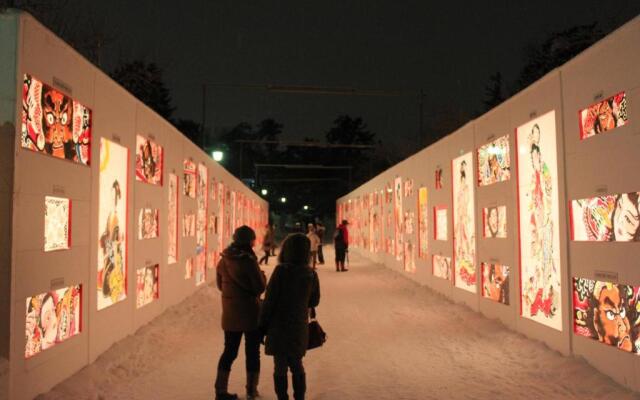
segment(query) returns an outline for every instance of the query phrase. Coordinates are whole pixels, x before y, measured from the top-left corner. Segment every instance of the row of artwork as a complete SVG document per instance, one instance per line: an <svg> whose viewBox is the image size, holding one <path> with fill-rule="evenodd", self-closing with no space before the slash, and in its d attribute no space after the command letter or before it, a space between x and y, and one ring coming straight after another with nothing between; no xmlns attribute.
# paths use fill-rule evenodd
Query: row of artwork
<svg viewBox="0 0 640 400"><path fill-rule="evenodd" d="M195 237L195 254L185 259L185 279L195 278L196 286L206 282L206 269L214 268L223 247L230 242L232 230L241 225L249 225L259 233L268 218L266 207L240 192L236 192L210 176L205 164L186 159L183 163L183 194L196 200L196 211L185 210L183 216L183 237ZM98 236L97 287L97 309L101 310L127 298L128 256L128 216L127 212L129 157L129 148L101 137L99 151ZM23 148L86 165L91 163L91 111L67 96L30 76L25 74L24 81L21 143ZM25 356L30 357L81 332L82 284L40 294L27 299L26 338ZM44 219L44 252L67 250L71 248L72 200L60 197L45 196ZM163 186L163 148L152 140L138 135L136 139L135 181ZM179 182L178 175L172 172L168 174L167 225L167 262L170 266L178 261L178 226ZM139 308L159 298L159 284L160 264L142 267L136 271L136 307ZM160 238L159 208L143 207L137 212L138 240ZM208 252L208 233L217 234L217 240ZM216 206L209 210L210 199Z"/></svg>
<svg viewBox="0 0 640 400"><path fill-rule="evenodd" d="M561 331L562 319L563 288L561 283L560 200L555 110L551 111L515 128L518 214L517 235L520 259L520 304L522 316ZM453 232L453 258L432 254L432 272L434 276L452 281L456 288L476 293L479 272L481 296L509 305L509 267L495 263L477 263L476 244L475 186L469 179L473 166L473 153L469 152L453 159L451 163L451 177ZM348 219L354 232L354 244L373 252L386 251L404 263L404 269L409 272L415 271L415 257L412 247L415 235L412 228L413 213L404 198L412 196L413 181L397 177L383 189L338 204L338 219ZM569 204L571 241L640 241L640 192L627 192L573 200ZM507 134L477 149L477 183L481 187L511 180L510 139ZM626 96L621 93L581 111L581 139L586 139L627 123ZM482 238L487 239L506 239L508 234L506 205L493 205L482 208ZM417 200L419 257L424 259L428 251L428 188L420 187ZM447 240L447 206L437 204L433 208L434 240ZM442 168L438 167L435 173L435 191L444 188ZM368 226L380 218L383 222Z"/></svg>

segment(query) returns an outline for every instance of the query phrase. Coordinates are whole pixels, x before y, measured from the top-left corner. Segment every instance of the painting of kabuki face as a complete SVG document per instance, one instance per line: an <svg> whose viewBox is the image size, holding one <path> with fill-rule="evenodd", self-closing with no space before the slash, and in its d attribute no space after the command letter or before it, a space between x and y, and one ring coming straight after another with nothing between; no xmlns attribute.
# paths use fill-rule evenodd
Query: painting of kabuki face
<svg viewBox="0 0 640 400"><path fill-rule="evenodd" d="M192 198L196 198L196 165L192 160L185 159L183 163L183 174L184 172L183 191L184 195Z"/></svg>
<svg viewBox="0 0 640 400"><path fill-rule="evenodd" d="M136 168L135 175L137 181L144 182L156 185L162 185L163 153L163 148L152 140L137 134L136 139Z"/></svg>
<svg viewBox="0 0 640 400"><path fill-rule="evenodd" d="M453 160L452 164L453 204L454 240L454 282L456 287L475 293L477 280L475 254L475 219L474 196L474 187L469 175L472 170L472 153L469 152Z"/></svg>
<svg viewBox="0 0 640 400"><path fill-rule="evenodd" d="M484 186L499 182L510 180L510 164L509 141L509 136L505 135L487 144L482 146L477 150L478 164L478 182L479 186Z"/></svg>
<svg viewBox="0 0 640 400"><path fill-rule="evenodd" d="M506 212L506 206L492 206L494 207L483 208L483 212L484 238L507 238L506 225L507 221Z"/></svg>
<svg viewBox="0 0 640 400"><path fill-rule="evenodd" d="M127 148L111 141L101 138L100 153L98 240L97 291L97 308L100 310L126 298L127 261L126 257L127 235L127 186L128 152Z"/></svg>
<svg viewBox="0 0 640 400"><path fill-rule="evenodd" d="M138 221L138 239L148 239L155 238L159 236L159 210L150 208L143 208L139 210Z"/></svg>
<svg viewBox="0 0 640 400"><path fill-rule="evenodd" d="M191 212L188 212L183 215L183 237L191 237L195 236L195 230L196 232L195 226L196 220L195 213Z"/></svg>
<svg viewBox="0 0 640 400"><path fill-rule="evenodd" d="M148 266L136 270L136 308L140 308L150 303L159 298L159 265Z"/></svg>
<svg viewBox="0 0 640 400"><path fill-rule="evenodd" d="M580 138L585 139L608 131L618 127L624 126L628 122L627 107L627 101L625 92L621 92L607 99L592 105L584 109L579 111L580 125Z"/></svg>
<svg viewBox="0 0 640 400"><path fill-rule="evenodd" d="M634 286L605 282L582 278L573 278L573 304L574 332L578 335L588 337L626 352L640 353L640 286Z"/></svg>
<svg viewBox="0 0 640 400"><path fill-rule="evenodd" d="M25 349L25 358L29 358L74 336L81 332L81 306L82 296L81 285L76 285L44 293L26 298Z"/></svg>
<svg viewBox="0 0 640 400"><path fill-rule="evenodd" d="M572 241L620 241L625 242L640 241L640 192L626 193L602 196L571 201L571 208Z"/></svg>
<svg viewBox="0 0 640 400"><path fill-rule="evenodd" d="M45 201L44 246L44 252L59 250L69 249L71 237L70 223L71 201L70 199L56 197L46 196Z"/></svg>
<svg viewBox="0 0 640 400"><path fill-rule="evenodd" d="M432 259L433 269L433 275L436 277L448 280L452 280L451 262L451 258L440 255L433 255Z"/></svg>
<svg viewBox="0 0 640 400"><path fill-rule="evenodd" d="M435 171L435 189L438 190L442 189L443 187L443 172L442 168L438 166Z"/></svg>
<svg viewBox="0 0 640 400"><path fill-rule="evenodd" d="M491 263L485 263L481 263L482 275L482 296L497 302L508 305L509 303L509 267L504 265Z"/></svg>
<svg viewBox="0 0 640 400"><path fill-rule="evenodd" d="M518 127L516 131L518 150L517 154L520 251L520 260L521 315L557 330L562 330L562 298L560 253L558 169L556 139L555 111L551 111Z"/></svg>
<svg viewBox="0 0 640 400"><path fill-rule="evenodd" d="M30 150L85 165L90 165L90 154L92 121L91 110L59 91L43 83L30 75L25 74L23 83L22 100L21 147Z"/></svg>
<svg viewBox="0 0 640 400"><path fill-rule="evenodd" d="M177 262L177 251L178 221L178 176L170 172L169 177L168 206L168 217L167 221L168 235L168 252L167 259L169 265Z"/></svg>
<svg viewBox="0 0 640 400"><path fill-rule="evenodd" d="M448 231L447 229L448 225L447 216L447 210L446 206L435 206L434 209L434 219L435 217L434 226L434 236L436 240L440 240L445 241L447 240Z"/></svg>

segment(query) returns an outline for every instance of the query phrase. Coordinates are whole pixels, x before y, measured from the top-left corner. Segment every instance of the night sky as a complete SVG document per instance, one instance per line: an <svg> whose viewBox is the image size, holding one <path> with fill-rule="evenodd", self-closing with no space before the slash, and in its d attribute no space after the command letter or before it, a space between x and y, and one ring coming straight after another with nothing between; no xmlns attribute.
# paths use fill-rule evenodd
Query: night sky
<svg viewBox="0 0 640 400"><path fill-rule="evenodd" d="M136 59L156 62L163 70L176 107L175 117L201 120L202 83L317 85L387 90L425 90L425 130L448 119L468 118L482 111L484 88L490 75L500 70L508 84L515 80L523 64L525 45L542 41L551 32L597 21L600 29L607 33L640 13L640 0L610 2L594 1L373 1L178 1L137 0L119 1L80 2L97 26L110 38L102 53L102 69L110 70L120 62ZM322 138L340 112L362 117L388 148L395 148L404 156L417 152L418 96L392 97L374 97L299 95L230 89L209 89L206 112L208 129L213 123L216 131L243 121L254 123L271 116L285 125L284 138L299 139L306 137Z"/></svg>

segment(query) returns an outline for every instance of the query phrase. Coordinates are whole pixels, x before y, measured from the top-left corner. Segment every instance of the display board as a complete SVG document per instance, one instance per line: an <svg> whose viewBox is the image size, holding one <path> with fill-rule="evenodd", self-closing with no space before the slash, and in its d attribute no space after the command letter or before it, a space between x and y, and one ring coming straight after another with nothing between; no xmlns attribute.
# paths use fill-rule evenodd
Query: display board
<svg viewBox="0 0 640 400"><path fill-rule="evenodd" d="M168 234L167 243L167 263L172 264L177 262L178 254L178 180L178 176L170 172L169 176L168 203L167 234Z"/></svg>
<svg viewBox="0 0 640 400"><path fill-rule="evenodd" d="M403 258L403 252L404 248L403 241L403 215L402 192L402 177L397 177L394 181L394 230L395 248L394 253L396 257L396 260L401 261Z"/></svg>
<svg viewBox="0 0 640 400"><path fill-rule="evenodd" d="M507 305L509 304L509 276L510 268L507 266L495 263L491 263L481 262L482 278L482 297Z"/></svg>
<svg viewBox="0 0 640 400"><path fill-rule="evenodd" d="M447 206L435 206L434 209L434 236L435 240L446 241L448 236Z"/></svg>
<svg viewBox="0 0 640 400"><path fill-rule="evenodd" d="M85 165L90 165L90 157L92 117L89 109L62 92L42 82L30 75L25 74L23 78L22 101L21 147L43 154Z"/></svg>
<svg viewBox="0 0 640 400"><path fill-rule="evenodd" d="M159 275L160 269L158 264L155 265L147 266L137 269L136 274L137 279L136 282L136 308L140 308L158 299L159 297Z"/></svg>
<svg viewBox="0 0 640 400"><path fill-rule="evenodd" d="M137 181L148 183L155 185L163 185L163 148L154 141L137 134L136 139L136 148L135 175Z"/></svg>
<svg viewBox="0 0 640 400"><path fill-rule="evenodd" d="M138 240L157 238L159 235L159 210L151 208L141 208L138 214Z"/></svg>
<svg viewBox="0 0 640 400"><path fill-rule="evenodd" d="M127 178L129 152L127 148L101 137L100 148L98 230L97 300L97 309L101 310L127 298L127 235L128 231L127 214L128 183Z"/></svg>
<svg viewBox="0 0 640 400"><path fill-rule="evenodd" d="M201 163L197 165L197 185L196 198L197 202L196 221L196 244L195 269L196 285L204 284L206 277L206 260L207 238L207 218L208 196L208 171L205 164Z"/></svg>
<svg viewBox="0 0 640 400"><path fill-rule="evenodd" d="M613 194L571 201L571 227L572 241L620 241L625 242L640 241L640 192L628 192L630 193Z"/></svg>
<svg viewBox="0 0 640 400"><path fill-rule="evenodd" d="M25 340L26 338L25 358L29 358L62 342L80 333L82 329L82 292L81 285L74 285L26 298Z"/></svg>
<svg viewBox="0 0 640 400"><path fill-rule="evenodd" d="M580 139L585 139L614 129L628 124L627 103L626 93L624 91L617 94L579 111L580 135Z"/></svg>
<svg viewBox="0 0 640 400"><path fill-rule="evenodd" d="M418 191L418 221L419 227L418 231L419 253L419 258L426 258L428 254L428 235L429 229L428 222L429 218L428 203L428 191L426 187L421 187Z"/></svg>
<svg viewBox="0 0 640 400"><path fill-rule="evenodd" d="M477 277L476 275L475 222L474 191L474 185L470 183L469 174L472 169L472 153L470 152L452 160L453 210L454 234L454 283L456 287L475 293Z"/></svg>
<svg viewBox="0 0 640 400"><path fill-rule="evenodd" d="M555 111L551 111L516 128L518 152L517 164L518 170L518 197L520 249L521 316L536 321L557 330L562 330L562 295L560 254L558 169L556 137Z"/></svg>
<svg viewBox="0 0 640 400"><path fill-rule="evenodd" d="M44 252L59 250L65 250L70 248L71 244L71 199L49 196L45 196L45 206L44 237Z"/></svg>
<svg viewBox="0 0 640 400"><path fill-rule="evenodd" d="M485 186L496 183L510 180L511 172L509 142L509 135L505 135L487 144L482 146L477 150L478 168L478 186Z"/></svg>
<svg viewBox="0 0 640 400"><path fill-rule="evenodd" d="M507 211L506 206L493 206L489 207L483 208L483 234L484 238L507 238Z"/></svg>
<svg viewBox="0 0 640 400"><path fill-rule="evenodd" d="M451 257L448 257L440 255L433 255L432 260L433 276L447 280L452 280L453 276L452 272Z"/></svg>
<svg viewBox="0 0 640 400"><path fill-rule="evenodd" d="M185 159L183 163L183 194L191 198L196 198L196 164L191 160Z"/></svg>

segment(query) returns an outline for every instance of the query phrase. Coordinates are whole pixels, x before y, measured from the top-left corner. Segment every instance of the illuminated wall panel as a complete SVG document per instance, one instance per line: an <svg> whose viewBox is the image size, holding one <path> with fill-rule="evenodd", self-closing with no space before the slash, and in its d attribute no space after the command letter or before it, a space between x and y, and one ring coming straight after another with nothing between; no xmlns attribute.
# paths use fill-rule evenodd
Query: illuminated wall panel
<svg viewBox="0 0 640 400"><path fill-rule="evenodd" d="M57 250L64 250L70 248L71 238L71 200L66 198L46 196L45 201L44 241L44 251L47 252Z"/></svg>
<svg viewBox="0 0 640 400"><path fill-rule="evenodd" d="M438 255L433 255L432 259L433 267L433 276L447 280L453 280L452 268L451 257L449 257Z"/></svg>
<svg viewBox="0 0 640 400"><path fill-rule="evenodd" d="M428 241L429 231L428 222L429 218L428 199L428 191L426 187L421 187L418 192L418 222L419 226L418 230L419 252L419 258L426 258L428 251Z"/></svg>
<svg viewBox="0 0 640 400"><path fill-rule="evenodd" d="M137 269L136 274L136 308L140 308L158 299L159 297L159 266L157 263L156 265L148 266Z"/></svg>
<svg viewBox="0 0 640 400"><path fill-rule="evenodd" d="M481 263L482 275L482 297L507 305L509 304L509 282L510 268L504 265L493 263L486 263Z"/></svg>
<svg viewBox="0 0 640 400"><path fill-rule="evenodd" d="M479 186L484 186L509 180L511 173L511 168L509 144L509 136L505 135L487 144L482 146L477 150L478 166L478 182Z"/></svg>
<svg viewBox="0 0 640 400"><path fill-rule="evenodd" d="M141 208L138 214L138 240L157 238L159 235L159 210L151 208Z"/></svg>
<svg viewBox="0 0 640 400"><path fill-rule="evenodd" d="M483 234L484 238L507 238L507 210L506 206L493 206L489 207L483 208Z"/></svg>
<svg viewBox="0 0 640 400"><path fill-rule="evenodd" d="M628 123L627 100L626 93L623 91L602 101L594 104L584 109L580 110L579 115L579 123L580 139L585 139L614 129L623 126Z"/></svg>
<svg viewBox="0 0 640 400"><path fill-rule="evenodd" d="M170 172L169 177L168 200L168 210L167 229L168 233L167 246L167 261L169 265L177 262L178 250L178 176Z"/></svg>
<svg viewBox="0 0 640 400"><path fill-rule="evenodd" d="M154 141L137 134L136 139L136 148L135 175L137 181L148 183L155 185L162 185L163 181L163 148Z"/></svg>
<svg viewBox="0 0 640 400"><path fill-rule="evenodd" d="M571 217L572 241L614 241L623 242L640 241L640 192L631 192L629 193L615 194L576 200L571 201Z"/></svg>
<svg viewBox="0 0 640 400"><path fill-rule="evenodd" d="M454 241L454 269L455 275L454 282L456 287L475 293L477 277L476 271L475 226L474 187L470 174L473 166L472 153L470 152L453 160L452 165Z"/></svg>

